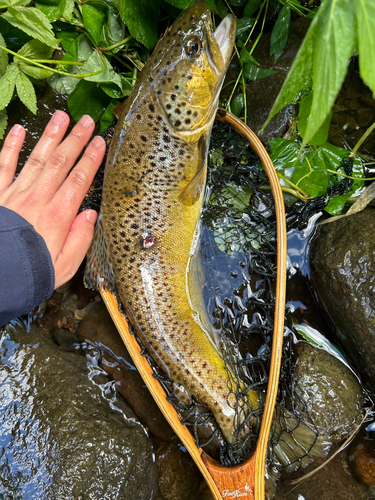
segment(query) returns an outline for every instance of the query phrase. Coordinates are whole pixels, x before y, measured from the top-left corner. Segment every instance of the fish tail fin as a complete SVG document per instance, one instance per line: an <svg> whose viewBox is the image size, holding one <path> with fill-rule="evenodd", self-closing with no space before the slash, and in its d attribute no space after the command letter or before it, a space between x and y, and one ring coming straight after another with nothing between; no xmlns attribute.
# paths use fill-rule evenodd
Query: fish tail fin
<svg viewBox="0 0 375 500"><path fill-rule="evenodd" d="M99 285L106 288L112 292L116 291L114 272L105 235L101 216L99 215L98 221L96 225L93 241L87 255L87 261L84 276L84 284L86 288L97 290Z"/></svg>
<svg viewBox="0 0 375 500"><path fill-rule="evenodd" d="M271 444L274 462L280 466L286 471L291 472L300 468L304 468L316 458L323 458L327 455L332 443L331 439L326 430L299 419L289 411L284 409L282 411L279 405L276 411L277 416L273 425Z"/></svg>

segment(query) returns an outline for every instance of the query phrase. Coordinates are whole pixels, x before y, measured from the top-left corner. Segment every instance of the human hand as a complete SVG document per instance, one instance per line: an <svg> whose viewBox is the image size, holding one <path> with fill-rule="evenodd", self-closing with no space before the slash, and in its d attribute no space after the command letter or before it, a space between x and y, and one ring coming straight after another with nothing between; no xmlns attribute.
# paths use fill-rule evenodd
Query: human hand
<svg viewBox="0 0 375 500"><path fill-rule="evenodd" d="M29 222L43 238L50 252L55 271L55 288L59 287L74 275L88 250L93 237L97 214L93 209L77 214L78 210L104 157L105 141L97 135L90 143L77 165L72 169L75 162L92 135L95 125L90 116L83 116L64 141L63 138L69 124L69 116L61 111L56 111L46 128L42 136L16 180L14 180L18 159L26 134L25 129L20 125L15 125L7 136L0 154L0 205L16 212Z"/></svg>

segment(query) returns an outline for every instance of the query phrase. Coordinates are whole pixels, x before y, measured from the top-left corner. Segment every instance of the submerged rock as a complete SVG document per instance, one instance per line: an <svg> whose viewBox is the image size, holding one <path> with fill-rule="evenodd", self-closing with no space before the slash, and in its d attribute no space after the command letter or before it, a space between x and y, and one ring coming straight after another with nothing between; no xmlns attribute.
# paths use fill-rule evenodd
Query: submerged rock
<svg viewBox="0 0 375 500"><path fill-rule="evenodd" d="M357 379L352 372L342 361L323 350L315 347L306 342L300 342L295 346L298 357L295 375L295 391L305 402L310 416L315 425L326 429L334 441L340 441L350 435L357 427L361 423L363 403L362 389Z"/></svg>
<svg viewBox="0 0 375 500"><path fill-rule="evenodd" d="M0 331L0 381L2 388L2 397L0 403L0 498L21 500L38 499L71 500L80 498L122 500L135 498L149 500L155 497L157 488L157 474L151 443L132 411L126 404L115 399L113 387L95 363L87 363L86 359L74 353L62 351L42 329L32 325L29 334L20 328Z"/></svg>
<svg viewBox="0 0 375 500"><path fill-rule="evenodd" d="M333 327L337 340L355 365L362 377L366 381L373 387L375 383L375 228L374 220L375 214L374 209L368 208L361 212L318 227L311 248L311 286Z"/></svg>

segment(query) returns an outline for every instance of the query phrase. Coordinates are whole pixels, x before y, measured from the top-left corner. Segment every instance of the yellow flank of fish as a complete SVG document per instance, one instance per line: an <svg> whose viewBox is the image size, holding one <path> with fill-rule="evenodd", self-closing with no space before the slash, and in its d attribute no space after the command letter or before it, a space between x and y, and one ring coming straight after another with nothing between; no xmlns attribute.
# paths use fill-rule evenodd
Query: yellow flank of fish
<svg viewBox="0 0 375 500"><path fill-rule="evenodd" d="M237 440L235 423L236 401L228 388L228 377L221 354L204 326L207 319L193 310L190 303L198 301L197 297L190 297L187 284L192 245L202 206L206 173L206 151L217 106L218 96L230 59L234 42L236 25L233 16L228 16L214 33L211 26L210 13L204 0L198 0L183 13L167 31L141 73L137 83L121 114L106 166L101 212L93 245L89 255L85 280L90 287L99 282L118 292L131 321L157 361L173 381L184 386L188 392L210 407L227 441L232 442ZM250 392L248 398L254 409L260 406L256 392Z"/></svg>

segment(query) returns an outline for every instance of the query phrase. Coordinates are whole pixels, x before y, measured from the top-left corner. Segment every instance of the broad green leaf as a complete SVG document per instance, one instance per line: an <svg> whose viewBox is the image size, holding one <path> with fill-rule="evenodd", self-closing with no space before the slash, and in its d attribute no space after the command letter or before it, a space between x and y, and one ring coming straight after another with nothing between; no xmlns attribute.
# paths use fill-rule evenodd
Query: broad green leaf
<svg viewBox="0 0 375 500"><path fill-rule="evenodd" d="M251 63L256 65L256 66L260 67L260 65L255 59L248 51L244 46L241 50L240 57L240 61L242 64Z"/></svg>
<svg viewBox="0 0 375 500"><path fill-rule="evenodd" d="M108 19L109 11L108 7L103 1L95 0L84 3L82 7L82 16L85 28L91 37L97 45L101 45L106 41L105 30L104 28L106 24Z"/></svg>
<svg viewBox="0 0 375 500"><path fill-rule="evenodd" d="M4 7L5 6L9 7L10 6L25 6L31 3L32 0L0 0L0 8Z"/></svg>
<svg viewBox="0 0 375 500"><path fill-rule="evenodd" d="M244 106L244 96L242 92L241 94L237 95L231 102L231 109L232 113L238 117L239 117L242 110Z"/></svg>
<svg viewBox="0 0 375 500"><path fill-rule="evenodd" d="M1 16L13 26L23 31L33 38L35 38L48 45L54 48L58 48L58 41L55 37L48 19L42 12L35 8L31 7L17 7L17 9L11 7Z"/></svg>
<svg viewBox="0 0 375 500"><path fill-rule="evenodd" d="M12 98L16 82L19 72L18 66L16 63L12 63L7 69L7 70L0 80L0 111L7 107Z"/></svg>
<svg viewBox="0 0 375 500"><path fill-rule="evenodd" d="M370 0L354 0L358 30L358 39L359 59L360 73L363 80L371 89L375 95L375 74L374 70L375 66L375 2Z"/></svg>
<svg viewBox="0 0 375 500"><path fill-rule="evenodd" d="M246 17L251 17L259 7L262 1L263 0L249 0L244 10L244 14L242 14Z"/></svg>
<svg viewBox="0 0 375 500"><path fill-rule="evenodd" d="M65 20L69 22L73 22L74 17L73 14L73 10L75 5L75 1L73 0L65 0L65 7L61 17L65 19Z"/></svg>
<svg viewBox="0 0 375 500"><path fill-rule="evenodd" d="M354 6L352 0L324 0L314 20L319 20L313 55L313 98L311 110L311 116L305 132L304 142L308 143L315 135L326 119L333 105L345 77L349 60L355 49L355 31Z"/></svg>
<svg viewBox="0 0 375 500"><path fill-rule="evenodd" d="M5 72L8 65L8 53L5 51L1 49L0 50L0 77L4 75ZM6 43L0 32L0 45L4 47L6 47Z"/></svg>
<svg viewBox="0 0 375 500"><path fill-rule="evenodd" d="M121 41L125 38L125 27L123 23L119 17L116 9L110 5L109 10L108 21L105 27L107 39L109 44L112 45ZM115 49L114 48L115 52L121 50L121 46L120 48Z"/></svg>
<svg viewBox="0 0 375 500"><path fill-rule="evenodd" d="M315 197L325 194L328 188L329 182L329 176L325 167L324 161L321 157L319 149L304 157L300 157L294 164L295 169L292 178L292 182L309 195Z"/></svg>
<svg viewBox="0 0 375 500"><path fill-rule="evenodd" d="M100 133L103 133L110 126L113 121L115 117L113 111L116 107L120 105L120 101L118 100L113 99L107 107L104 112L100 119Z"/></svg>
<svg viewBox="0 0 375 500"><path fill-rule="evenodd" d="M80 35L76 32L64 31L62 31L58 33L58 34L60 41L60 43L62 47L65 52L68 52L69 49L74 42L74 40Z"/></svg>
<svg viewBox="0 0 375 500"><path fill-rule="evenodd" d="M274 55L275 61L280 57L285 47L288 38L290 22L291 14L291 10L288 4L285 4L281 10L279 14L271 34L270 49L270 56Z"/></svg>
<svg viewBox="0 0 375 500"><path fill-rule="evenodd" d="M150 50L154 48L158 40L158 31L157 27L160 13L160 0L154 0L151 4L146 0L128 0L125 2L121 0L114 0L114 3L117 8L122 19L128 27L131 35L146 46L146 48Z"/></svg>
<svg viewBox="0 0 375 500"><path fill-rule="evenodd" d="M311 118L312 93L310 91L307 95L302 98L299 104L299 117L298 128L302 138L304 138L308 122ZM326 142L328 138L329 128L332 115L332 111L330 111L325 121L314 136L309 142L309 144L314 145L320 145Z"/></svg>
<svg viewBox="0 0 375 500"><path fill-rule="evenodd" d="M29 59L48 59L53 55L54 49L42 43L38 40L32 40L23 46L18 52L18 54ZM46 69L41 68L24 62L15 56L15 62L18 62L20 68L24 73L33 78L38 79L42 79L50 77L52 74L52 72Z"/></svg>
<svg viewBox="0 0 375 500"><path fill-rule="evenodd" d="M90 76L85 78L86 81L97 82L106 82L110 83L114 86L118 87L120 94L115 96L111 95L111 97L122 97L122 84L120 75L114 71L110 63L106 57L106 69L102 72L98 74ZM97 71L103 67L103 62L97 50L94 50L90 57L80 69L81 74L83 74Z"/></svg>
<svg viewBox="0 0 375 500"><path fill-rule="evenodd" d="M68 107L71 114L75 121L78 121L84 114L88 114L97 122L100 118L106 108L111 100L112 99L100 89L95 82L89 82L84 80L80 80L73 92L68 96Z"/></svg>
<svg viewBox="0 0 375 500"><path fill-rule="evenodd" d="M2 140L5 134L5 130L6 130L8 124L8 120L7 113L5 109L4 109L0 111L0 140Z"/></svg>
<svg viewBox="0 0 375 500"><path fill-rule="evenodd" d="M195 0L166 0L169 4L177 8L181 9L185 9L190 6L193 2Z"/></svg>
<svg viewBox="0 0 375 500"><path fill-rule="evenodd" d="M238 36L247 31L253 25L255 21L254 18L250 18L244 17L237 21L236 36Z"/></svg>
<svg viewBox="0 0 375 500"><path fill-rule="evenodd" d="M278 95L274 104L266 121L259 132L262 133L272 118L282 109L289 104L298 102L299 98L311 87L311 78L313 65L312 61L314 44L316 38L319 19L316 15L310 26L299 50L288 73L281 90Z"/></svg>
<svg viewBox="0 0 375 500"><path fill-rule="evenodd" d="M223 0L207 0L207 3L209 7L211 12L218 14L221 18L225 18L228 14L227 8L226 7L222 1Z"/></svg>
<svg viewBox="0 0 375 500"><path fill-rule="evenodd" d="M65 9L65 0L36 0L35 5L40 11L44 13L50 22L54 22L61 17Z"/></svg>
<svg viewBox="0 0 375 500"><path fill-rule="evenodd" d="M277 71L269 69L264 69L260 68L254 64L250 63L248 63L243 66L243 72L244 76L250 80L254 80L253 81L261 79L271 75L277 72Z"/></svg>
<svg viewBox="0 0 375 500"><path fill-rule="evenodd" d="M33 85L27 76L19 70L19 74L17 77L16 83L16 87L17 93L20 99L30 111L34 114L36 114L37 108L36 103L37 103L35 91Z"/></svg>

